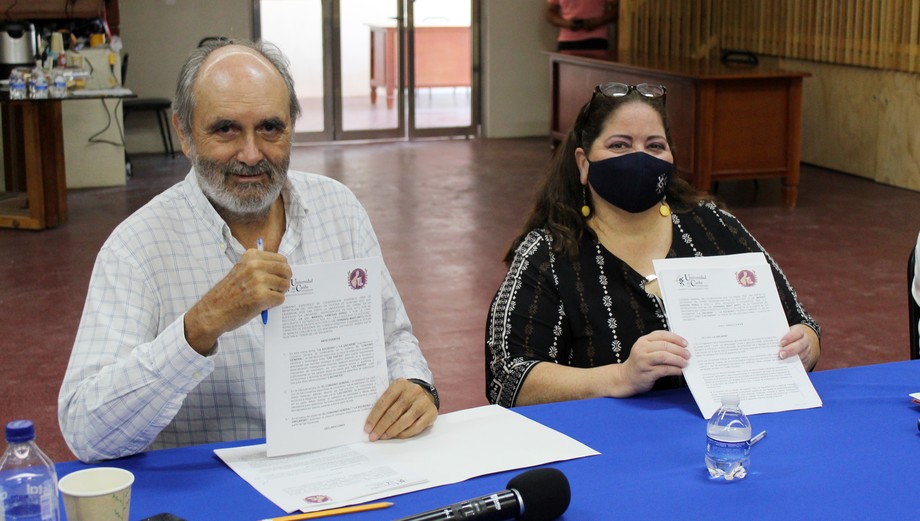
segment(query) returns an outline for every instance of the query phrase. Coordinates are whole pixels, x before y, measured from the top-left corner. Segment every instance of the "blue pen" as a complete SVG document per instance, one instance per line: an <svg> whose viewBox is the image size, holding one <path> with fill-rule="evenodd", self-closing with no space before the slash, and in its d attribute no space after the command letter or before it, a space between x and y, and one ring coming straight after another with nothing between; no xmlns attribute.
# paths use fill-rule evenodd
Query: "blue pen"
<svg viewBox="0 0 920 521"><path fill-rule="evenodd" d="M263 325L267 324L268 314L267 310L262 310L261 312L261 316L263 324ZM259 251L264 251L264 247L262 238L260 237L258 238L257 239L257 247Z"/></svg>

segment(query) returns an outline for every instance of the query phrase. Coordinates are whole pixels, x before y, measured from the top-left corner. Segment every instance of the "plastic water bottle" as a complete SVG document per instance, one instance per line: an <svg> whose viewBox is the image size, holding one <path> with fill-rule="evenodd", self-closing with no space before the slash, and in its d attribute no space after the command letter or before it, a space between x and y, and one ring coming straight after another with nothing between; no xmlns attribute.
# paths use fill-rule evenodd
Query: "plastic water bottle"
<svg viewBox="0 0 920 521"><path fill-rule="evenodd" d="M711 478L728 481L745 478L750 467L751 425L748 419L740 407L740 398L736 395L729 395L722 398L722 405L709 420L707 427L707 440L705 461Z"/></svg>
<svg viewBox="0 0 920 521"><path fill-rule="evenodd" d="M14 68L10 74L9 81L10 92L9 96L11 100L20 100L27 99L28 95L28 90L25 72L28 72L28 69L20 68Z"/></svg>
<svg viewBox="0 0 920 521"><path fill-rule="evenodd" d="M31 73L31 82L30 97L33 99L47 99L49 95L49 86L47 77L39 62L37 62L36 66Z"/></svg>
<svg viewBox="0 0 920 521"><path fill-rule="evenodd" d="M67 85L63 69L58 68L54 68L51 75L52 79L50 90L50 94L52 98L62 98L66 97L67 91Z"/></svg>
<svg viewBox="0 0 920 521"><path fill-rule="evenodd" d="M10 421L6 426L6 438L8 445L0 461L0 520L9 521L59 521L59 509L57 479L55 468L52 462L39 448L35 443L34 424L28 420Z"/></svg>

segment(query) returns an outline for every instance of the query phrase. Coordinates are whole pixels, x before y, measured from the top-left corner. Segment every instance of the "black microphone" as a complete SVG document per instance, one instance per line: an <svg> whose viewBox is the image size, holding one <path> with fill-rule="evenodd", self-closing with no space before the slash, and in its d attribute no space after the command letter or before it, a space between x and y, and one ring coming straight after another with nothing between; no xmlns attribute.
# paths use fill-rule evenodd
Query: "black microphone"
<svg viewBox="0 0 920 521"><path fill-rule="evenodd" d="M498 521L516 519L523 521L548 521L555 520L565 512L570 502L570 488L568 480L562 472L553 468L537 468L520 474L509 481L505 490L400 519L396 521L448 521L457 520Z"/></svg>

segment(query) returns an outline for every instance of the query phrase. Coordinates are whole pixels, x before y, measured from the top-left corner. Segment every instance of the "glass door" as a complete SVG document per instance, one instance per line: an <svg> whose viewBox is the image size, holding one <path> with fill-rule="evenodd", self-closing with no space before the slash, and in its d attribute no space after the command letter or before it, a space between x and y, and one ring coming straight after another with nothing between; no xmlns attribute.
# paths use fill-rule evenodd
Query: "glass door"
<svg viewBox="0 0 920 521"><path fill-rule="evenodd" d="M302 113L295 126L294 142L315 141L329 141L333 139L332 62L327 59L324 50L332 45L331 34L323 29L332 17L331 3L320 0L254 0L254 39L263 39L277 45L290 61L290 69L294 80L296 93L301 105Z"/></svg>
<svg viewBox="0 0 920 521"><path fill-rule="evenodd" d="M409 64L408 100L409 112L409 137L465 135L476 135L474 115L478 113L478 106L474 108L478 95L478 45L472 22L475 18L473 10L476 3L469 0L408 0L408 55L413 57Z"/></svg>
<svg viewBox="0 0 920 521"><path fill-rule="evenodd" d="M400 138L405 136L405 97L399 94L405 90L405 65L403 60L405 44L405 21L403 0L336 0L337 22L333 26L336 122L335 140Z"/></svg>
<svg viewBox="0 0 920 521"><path fill-rule="evenodd" d="M473 0L254 0L255 36L278 45L289 59L303 113L295 128L295 141L394 139L434 136L475 135L478 127L478 51Z"/></svg>

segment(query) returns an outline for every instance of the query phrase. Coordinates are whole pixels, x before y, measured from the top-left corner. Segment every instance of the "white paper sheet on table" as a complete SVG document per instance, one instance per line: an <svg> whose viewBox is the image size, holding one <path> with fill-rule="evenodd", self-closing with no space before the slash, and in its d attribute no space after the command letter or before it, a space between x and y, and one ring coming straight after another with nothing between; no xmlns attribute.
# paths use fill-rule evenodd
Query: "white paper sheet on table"
<svg viewBox="0 0 920 521"><path fill-rule="evenodd" d="M343 506L462 481L476 476L600 454L588 446L513 411L493 405L442 414L431 429L411 439L356 443L343 447L277 458L266 458L264 445L214 450L216 454L239 475L269 499L288 512L298 509L307 512ZM329 501L315 503L324 497ZM331 487L338 482L344 486ZM349 479L335 479L344 476Z"/></svg>
<svg viewBox="0 0 920 521"><path fill-rule="evenodd" d="M723 394L737 394L741 399L741 406L746 414L752 414L818 407L823 405L798 356L780 360L778 356L780 339L788 332L789 328L774 281L772 270L761 252L744 254L704 257L658 259L653 261L671 330L688 340L691 357L683 373L696 402L705 418L709 418L718 408Z"/></svg>
<svg viewBox="0 0 920 521"><path fill-rule="evenodd" d="M292 266L292 279L283 304L269 310L265 331L266 435L268 456L277 456L317 450L365 440L364 424L370 410L389 385L382 324L381 295L382 262L379 256L318 264Z"/></svg>

